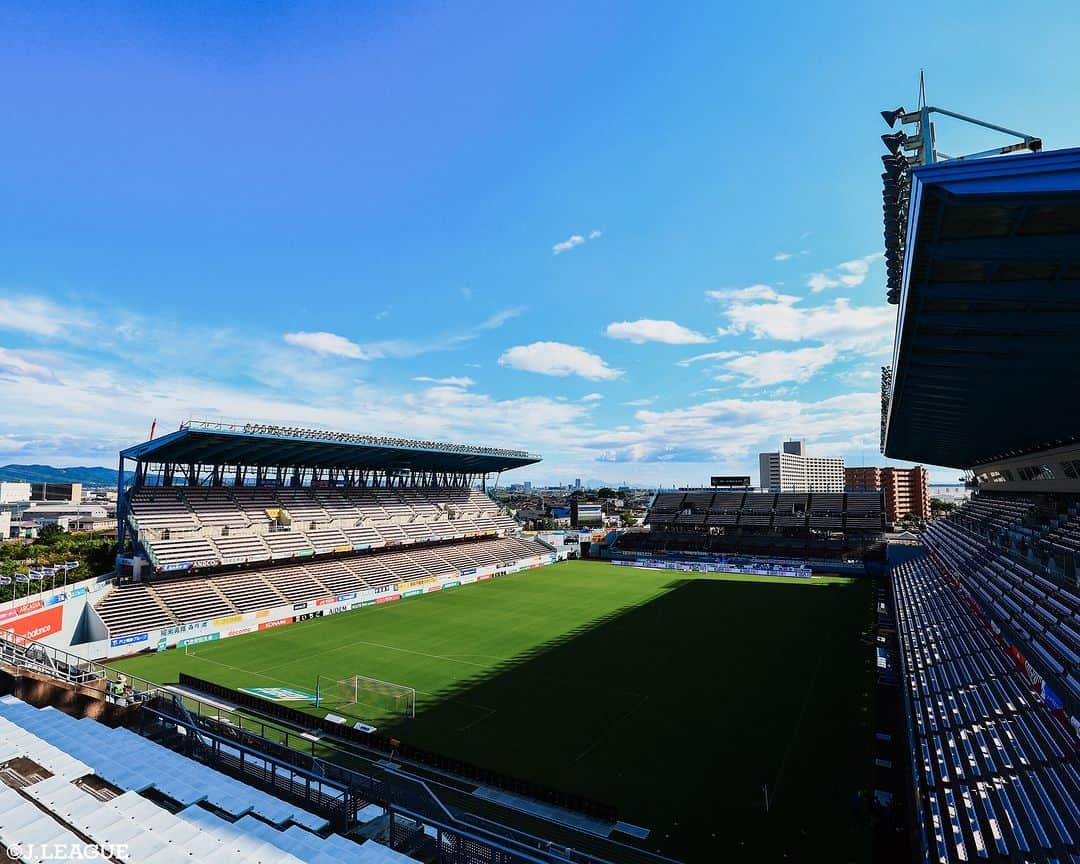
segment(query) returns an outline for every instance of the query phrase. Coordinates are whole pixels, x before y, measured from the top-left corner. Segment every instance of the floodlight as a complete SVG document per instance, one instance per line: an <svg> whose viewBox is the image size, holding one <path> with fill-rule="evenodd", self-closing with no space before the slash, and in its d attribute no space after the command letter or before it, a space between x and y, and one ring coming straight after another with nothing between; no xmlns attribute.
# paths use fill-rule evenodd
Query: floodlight
<svg viewBox="0 0 1080 864"><path fill-rule="evenodd" d="M883 118L890 128L894 127L896 122L901 116L905 114L905 110L902 105L896 109L889 111L881 111L880 113Z"/></svg>

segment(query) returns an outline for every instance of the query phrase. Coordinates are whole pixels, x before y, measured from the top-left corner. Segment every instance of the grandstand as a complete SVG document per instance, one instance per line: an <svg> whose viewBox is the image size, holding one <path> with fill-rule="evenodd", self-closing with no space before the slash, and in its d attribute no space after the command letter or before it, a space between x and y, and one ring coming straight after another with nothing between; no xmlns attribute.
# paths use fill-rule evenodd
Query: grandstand
<svg viewBox="0 0 1080 864"><path fill-rule="evenodd" d="M1080 312L1080 149L1043 152L1039 139L1015 132L1021 143L954 160L937 151L929 116L945 110L923 105L915 112L882 112L886 120L916 127L913 134L886 135L885 210L890 302L900 305L892 365L882 371L881 447L886 456L963 469L975 496L955 512L925 528L920 556L892 566L892 602L896 614L900 682L911 749L912 826L923 861L1063 861L1080 857L1080 594L1076 569L1080 516L1080 415L1073 392L1076 318ZM1003 410L1002 393L1019 395L1023 410ZM1033 154L975 158L1029 148Z"/></svg>
<svg viewBox="0 0 1080 864"><path fill-rule="evenodd" d="M123 450L120 459L120 476L133 463L134 484L120 489L121 549L129 542L131 551L118 558L118 579L95 599L93 612L76 645L108 640L108 655L177 644L194 637L220 638L275 624L385 601L553 560L552 549L520 535L516 524L482 489L489 475L536 462L540 457L521 451L256 425L236 426L192 420L170 435Z"/></svg>
<svg viewBox="0 0 1080 864"><path fill-rule="evenodd" d="M825 560L872 560L884 557L884 511L881 493L774 493L770 492L686 490L656 493L644 520L649 530L624 532L616 540L610 555L642 553L700 553Z"/></svg>

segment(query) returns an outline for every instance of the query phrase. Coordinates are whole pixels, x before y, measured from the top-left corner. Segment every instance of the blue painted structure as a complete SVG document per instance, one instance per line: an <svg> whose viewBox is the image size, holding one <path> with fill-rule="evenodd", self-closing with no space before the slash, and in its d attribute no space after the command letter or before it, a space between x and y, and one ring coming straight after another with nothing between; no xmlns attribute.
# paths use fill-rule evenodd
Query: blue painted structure
<svg viewBox="0 0 1080 864"><path fill-rule="evenodd" d="M965 468L1005 457L1070 443L1080 435L1080 400L1075 399L1076 334L1080 332L1080 148L988 159L955 160L911 168L911 189L891 383L883 413L883 445L888 457Z"/></svg>

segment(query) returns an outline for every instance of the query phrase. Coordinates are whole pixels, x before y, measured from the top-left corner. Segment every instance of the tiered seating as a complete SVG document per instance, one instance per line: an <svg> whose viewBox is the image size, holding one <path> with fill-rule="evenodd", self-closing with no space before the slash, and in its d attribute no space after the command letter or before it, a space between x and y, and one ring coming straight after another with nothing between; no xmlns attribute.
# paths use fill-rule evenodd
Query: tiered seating
<svg viewBox="0 0 1080 864"><path fill-rule="evenodd" d="M181 579L177 580L160 580L153 583L152 590L178 621L185 622L197 622L225 616L233 613L235 609L227 599L215 590L212 583L207 580Z"/></svg>
<svg viewBox="0 0 1080 864"><path fill-rule="evenodd" d="M304 602L327 596L332 592L320 582L302 566L286 566L261 570L261 575L273 589L293 603Z"/></svg>
<svg viewBox="0 0 1080 864"><path fill-rule="evenodd" d="M980 493L961 506L957 512L958 515L978 520L984 524L1008 530L1022 520L1035 506L1034 501L1025 496L1009 496Z"/></svg>
<svg viewBox="0 0 1080 864"><path fill-rule="evenodd" d="M271 551L259 534L231 534L227 536L217 538L213 541L219 553L223 563L228 564L269 560L271 556Z"/></svg>
<svg viewBox="0 0 1080 864"><path fill-rule="evenodd" d="M662 493L657 494L645 518L645 524L654 525L670 525L681 510L685 493Z"/></svg>
<svg viewBox="0 0 1080 864"><path fill-rule="evenodd" d="M314 554L314 548L301 531L277 531L262 536L274 559L294 557L301 554Z"/></svg>
<svg viewBox="0 0 1080 864"><path fill-rule="evenodd" d="M153 593L145 583L120 584L108 593L96 606L96 610L103 620L113 638L170 626L177 623L177 619L161 606Z"/></svg>
<svg viewBox="0 0 1080 864"><path fill-rule="evenodd" d="M278 500L296 527L305 530L313 530L318 526L328 524L332 519L318 502L318 500L308 488L297 489L278 489L276 495Z"/></svg>
<svg viewBox="0 0 1080 864"><path fill-rule="evenodd" d="M914 761L921 793L919 804L930 856L943 864L980 859L1007 861L1074 861L1080 849L1080 774L1076 767L1075 745L1062 725L1030 695L1026 682L986 628L928 557L898 566L892 574L898 630L915 743Z"/></svg>
<svg viewBox="0 0 1080 864"><path fill-rule="evenodd" d="M879 532L883 530L883 519L882 496L876 493L855 494L849 492L846 496L846 522L845 527L850 531L866 530Z"/></svg>
<svg viewBox="0 0 1080 864"><path fill-rule="evenodd" d="M287 598L275 591L259 573L243 572L237 573L220 574L211 578L214 585L239 612L251 612L287 602Z"/></svg>
<svg viewBox="0 0 1080 864"><path fill-rule="evenodd" d="M112 638L183 623L194 623L246 612L366 590L392 591L403 581L450 576L459 571L498 564L511 564L519 559L547 554L549 550L532 540L512 537L430 548L410 548L404 551L322 559L252 570L123 585L106 596L98 608Z"/></svg>
<svg viewBox="0 0 1080 864"><path fill-rule="evenodd" d="M272 489L263 487L261 488L233 488L231 492L238 506L253 525L260 526L265 529L273 522L267 511L273 511L280 508Z"/></svg>
<svg viewBox="0 0 1080 864"><path fill-rule="evenodd" d="M767 528L772 524L772 517L777 495L772 493L746 493L739 519L739 525L753 526Z"/></svg>
<svg viewBox="0 0 1080 864"><path fill-rule="evenodd" d="M204 526L225 526L231 528L248 528L252 522L232 496L228 489L218 487L204 488L185 489L185 498L196 518Z"/></svg>
<svg viewBox="0 0 1080 864"><path fill-rule="evenodd" d="M808 523L808 528L832 531L841 531L843 526L844 495L832 493L813 493L810 497L810 515Z"/></svg>
<svg viewBox="0 0 1080 864"><path fill-rule="evenodd" d="M777 497L775 508L774 526L780 528L804 528L807 520L808 506L808 498L807 494L785 493L779 493Z"/></svg>
<svg viewBox="0 0 1080 864"><path fill-rule="evenodd" d="M1009 558L967 531L959 521L940 520L927 528L925 539L929 546L991 617L1009 628L1025 653L1045 675L1054 675L1080 701L1080 597Z"/></svg>
<svg viewBox="0 0 1080 864"><path fill-rule="evenodd" d="M198 526L195 517L187 505L180 489L173 487L144 487L133 493L131 501L131 511L142 530L178 532L193 530Z"/></svg>
<svg viewBox="0 0 1080 864"><path fill-rule="evenodd" d="M515 534L519 527L486 494L474 489L399 489L373 488L351 489L292 487L171 487L136 490L132 495L133 511L139 516L143 542L151 550L158 570L179 569L168 565L190 564L195 568L287 558L305 554L327 554L355 546L378 548L384 545L425 543L487 533Z"/></svg>
<svg viewBox="0 0 1080 864"><path fill-rule="evenodd" d="M108 848L117 860L170 864L200 860L241 861L269 864L308 862L324 864L406 864L410 859L371 840L357 841L333 834L325 836L326 819L151 742L124 728L113 729L89 719L77 720L51 708L38 710L9 695L0 699L0 751L29 765L39 765L53 776L27 772L13 788L0 783L0 843L9 850L24 849L23 860L49 860L52 849L82 851L88 840L100 848ZM239 753L224 743L222 749L232 755Z"/></svg>
<svg viewBox="0 0 1080 864"><path fill-rule="evenodd" d="M383 556L378 556L340 559L341 565L349 570L377 591L387 591L395 587L398 580L397 576L383 564Z"/></svg>
<svg viewBox="0 0 1080 864"><path fill-rule="evenodd" d="M221 563L221 555L216 547L209 539L202 537L191 537L184 539L158 541L151 546L153 560L158 568L167 569L185 569L178 566L186 564L192 567L211 567Z"/></svg>
<svg viewBox="0 0 1080 864"><path fill-rule="evenodd" d="M340 560L327 560L318 562L312 562L304 565L304 569L335 595L364 590L371 587L352 571L342 565Z"/></svg>

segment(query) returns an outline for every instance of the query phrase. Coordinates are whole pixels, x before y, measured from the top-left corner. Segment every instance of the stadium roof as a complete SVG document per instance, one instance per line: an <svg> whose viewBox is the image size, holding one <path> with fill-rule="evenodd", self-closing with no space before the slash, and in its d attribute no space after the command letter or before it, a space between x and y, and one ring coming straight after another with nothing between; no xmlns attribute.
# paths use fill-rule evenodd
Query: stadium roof
<svg viewBox="0 0 1080 864"><path fill-rule="evenodd" d="M902 286L893 360L891 394L886 407L885 453L888 457L965 468L1062 444L1080 435L1080 400L1076 399L1080 328L1080 148L1035 154L933 164L914 168Z"/></svg>
<svg viewBox="0 0 1080 864"><path fill-rule="evenodd" d="M175 432L121 451L121 458L157 463L315 468L438 471L478 474L498 472L540 462L540 455L522 451L480 446L330 432L320 430L252 424L240 425L190 421Z"/></svg>

